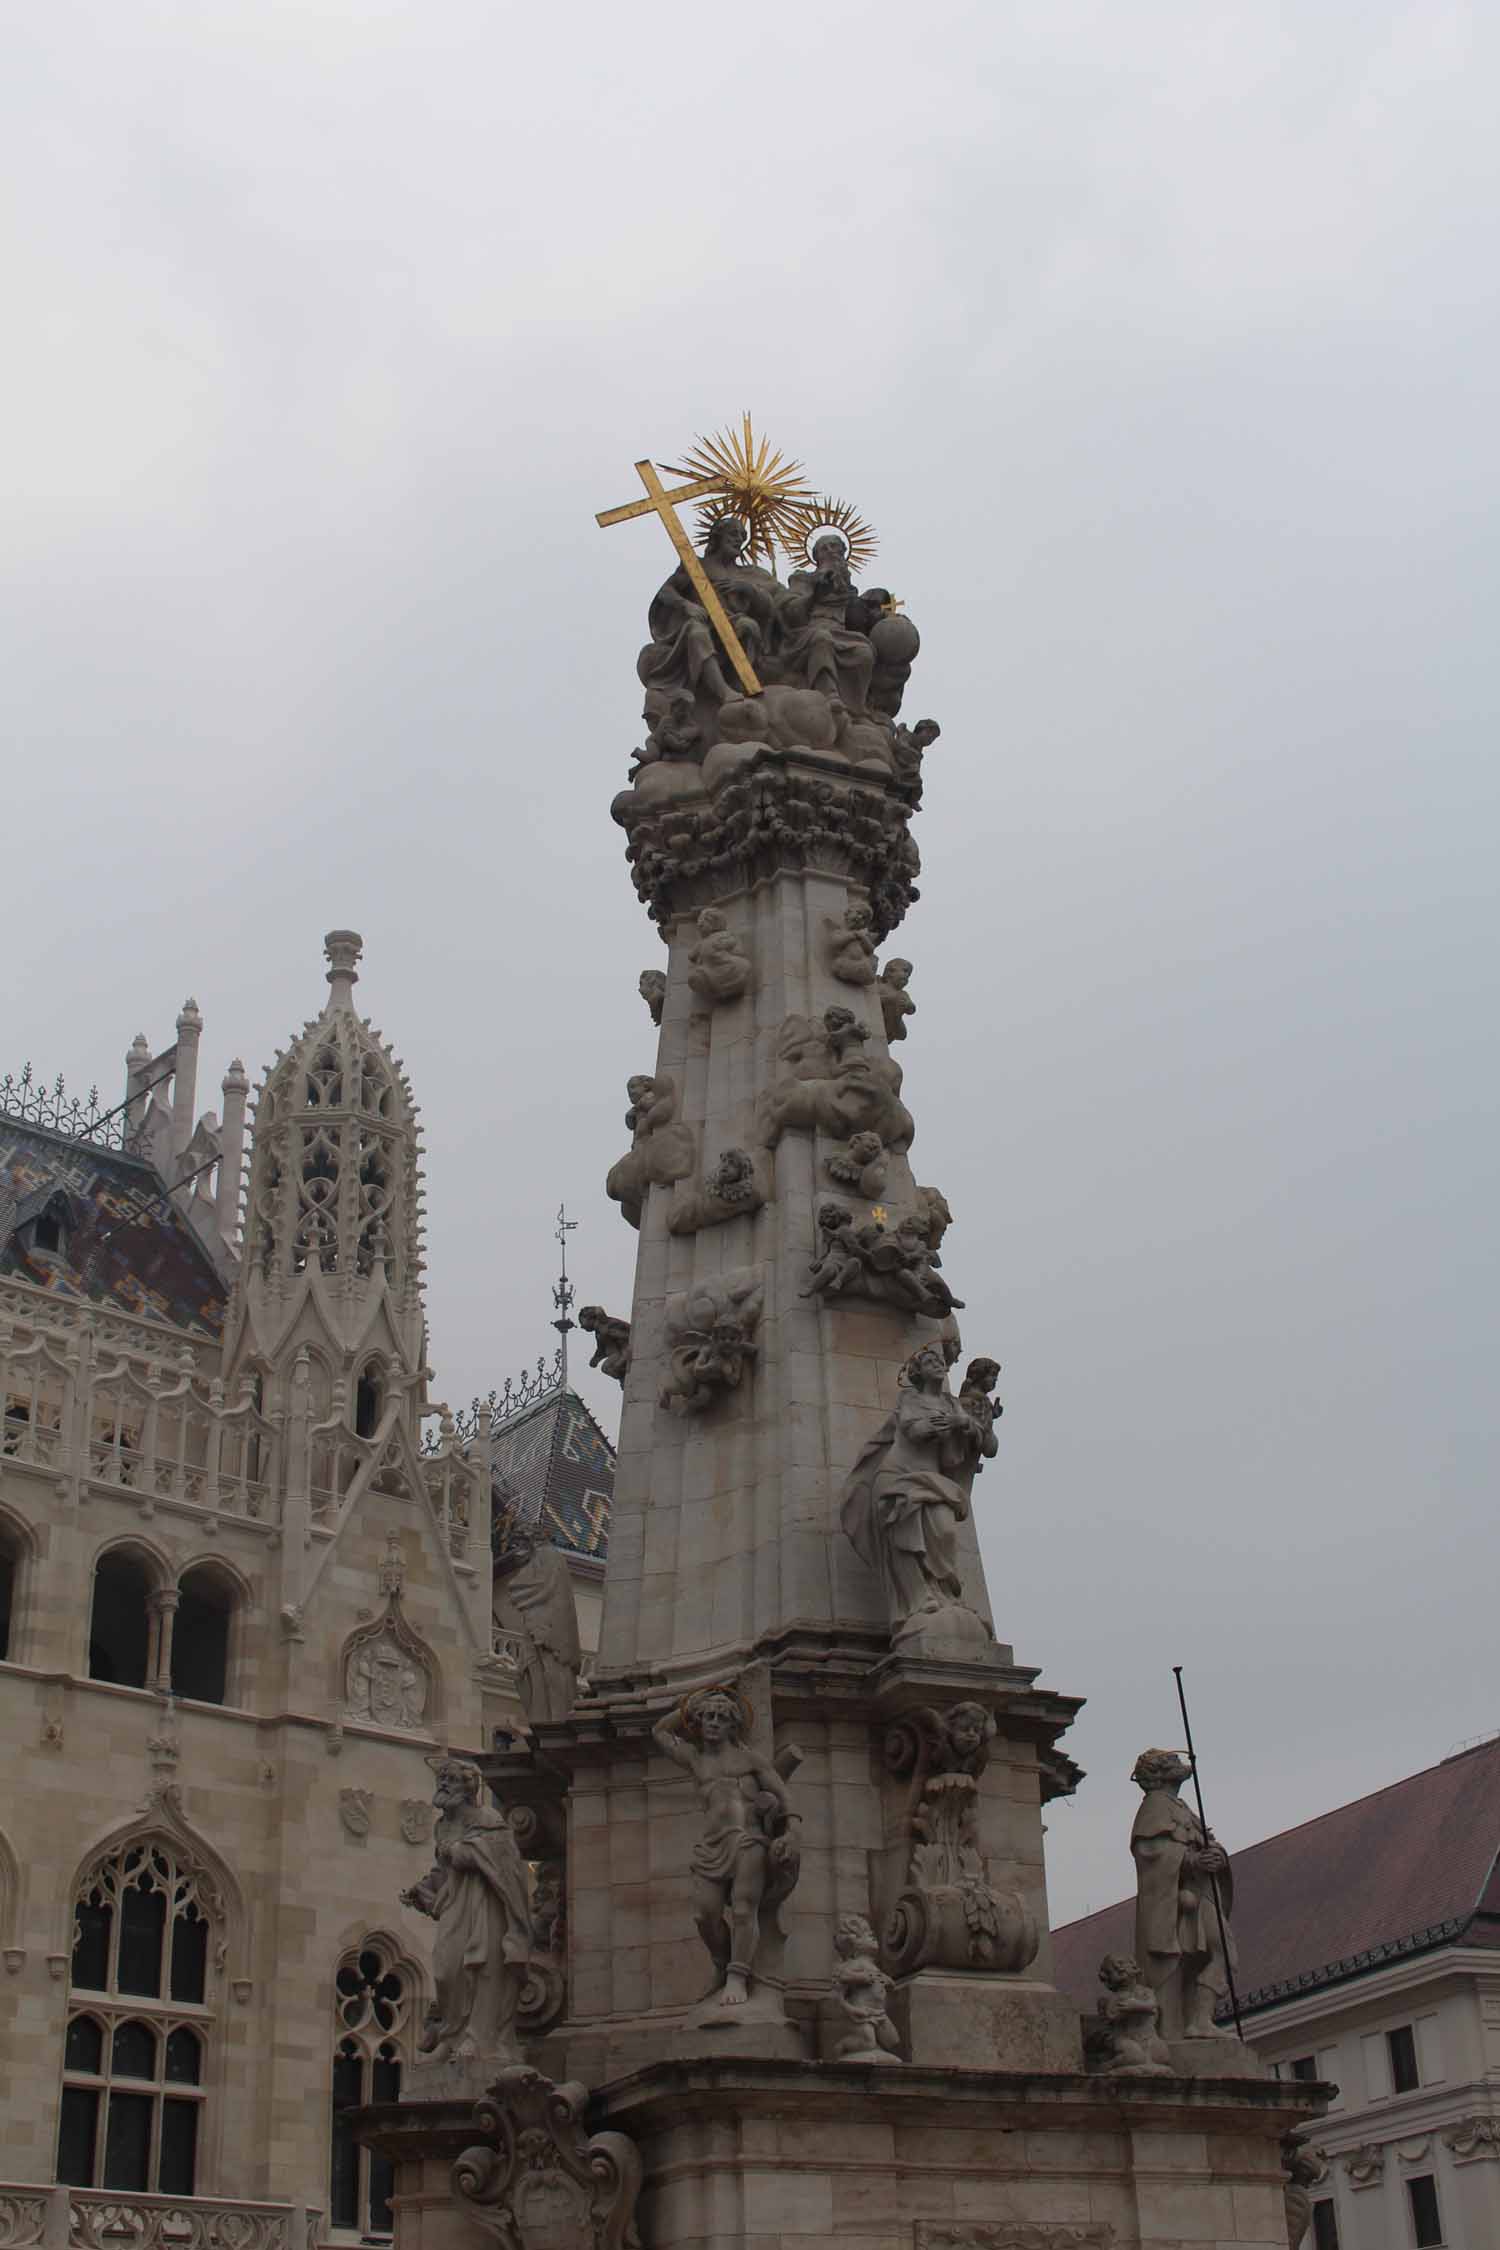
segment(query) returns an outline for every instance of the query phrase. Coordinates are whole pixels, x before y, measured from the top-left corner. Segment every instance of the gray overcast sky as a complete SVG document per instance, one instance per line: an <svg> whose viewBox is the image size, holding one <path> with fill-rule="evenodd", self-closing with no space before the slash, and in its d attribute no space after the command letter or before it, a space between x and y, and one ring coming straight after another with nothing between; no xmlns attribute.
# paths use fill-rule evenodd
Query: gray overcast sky
<svg viewBox="0 0 1500 2250"><path fill-rule="evenodd" d="M53 0L6 11L3 244L6 1060L114 1087L133 1032L163 1044L186 991L201 1002L208 1103L233 1052L257 1072L322 997L321 932L353 922L368 943L360 999L404 1055L426 1113L436 1387L458 1400L545 1348L558 1199L580 1215L573 1262L583 1293L626 1307L635 1240L601 1191L623 1139L624 1078L654 1051L634 977L659 957L606 812L640 728L633 660L667 545L654 525L597 532L592 511L630 497L637 454L666 459L743 408L880 528L880 569L924 630L908 708L943 721L920 827L925 894L900 934L921 1009L905 1052L919 1163L959 1216L946 1256L971 1346L1004 1360L1002 1453L977 1490L996 1611L1022 1658L1089 1702L1071 1742L1092 1778L1051 1820L1049 1870L1059 1919L1126 1891L1133 1753L1179 1737L1169 1665L1187 1665L1215 1825L1241 1844L1413 1769L1500 1722L1494 1651L1496 244L1498 14L1480 5L1177 0L517 7L481 0Z"/></svg>

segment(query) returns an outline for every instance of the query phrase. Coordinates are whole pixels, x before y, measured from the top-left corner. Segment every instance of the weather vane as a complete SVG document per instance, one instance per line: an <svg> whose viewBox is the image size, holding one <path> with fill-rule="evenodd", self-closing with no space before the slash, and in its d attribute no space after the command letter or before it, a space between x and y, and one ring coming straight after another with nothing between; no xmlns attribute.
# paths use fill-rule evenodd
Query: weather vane
<svg viewBox="0 0 1500 2250"><path fill-rule="evenodd" d="M600 528L654 513L660 518L693 588L712 624L746 695L758 695L763 687L720 597L676 510L681 504L699 500L699 530L706 533L718 519L731 515L743 525L748 563L775 569L776 553L797 564L810 563L817 538L832 532L843 542L850 569L861 569L876 553L876 535L849 504L816 493L803 477L802 466L755 436L748 411L739 428L696 440L684 463L666 472L689 480L668 490L650 459L634 463L647 497L597 514Z"/></svg>
<svg viewBox="0 0 1500 2250"><path fill-rule="evenodd" d="M567 1220L564 1203L559 1206L555 1234L560 1246L560 1277L553 1290L554 1303L559 1317L552 1324L560 1336L560 1371L562 1386L567 1387L567 1335L575 1325L571 1317L571 1306L576 1295L566 1270L566 1233L576 1230L578 1222Z"/></svg>

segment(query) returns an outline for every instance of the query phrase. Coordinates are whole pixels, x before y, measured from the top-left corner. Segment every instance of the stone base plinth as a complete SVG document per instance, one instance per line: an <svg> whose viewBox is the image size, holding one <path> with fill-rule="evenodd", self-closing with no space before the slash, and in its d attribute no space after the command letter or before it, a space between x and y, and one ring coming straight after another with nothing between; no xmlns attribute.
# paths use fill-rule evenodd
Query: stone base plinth
<svg viewBox="0 0 1500 2250"><path fill-rule="evenodd" d="M924 1970L894 1983L887 2003L906 2058L915 2065L998 2071L1079 2073L1083 2066L1080 2022L1076 2006L1050 1986L1025 1980L963 1971Z"/></svg>
<svg viewBox="0 0 1500 2250"><path fill-rule="evenodd" d="M1200 2079L1264 2079L1269 2076L1268 2068L1245 2043L1231 2035L1215 2034L1210 2036L1166 2042L1173 2068L1178 2077Z"/></svg>
<svg viewBox="0 0 1500 2250"><path fill-rule="evenodd" d="M645 2181L638 2212L642 2242L662 2250L942 2250L956 2235L975 2250L1005 2250L1018 2239L1032 2250L1286 2250L1280 2134L1317 2114L1322 2100L1274 2080L1230 2089L1183 2081L1137 2081L1105 2091L1086 2077L806 2063L778 2065L664 2064L599 2089L590 2110L591 2122L628 2135L642 2151Z"/></svg>
<svg viewBox="0 0 1500 2250"><path fill-rule="evenodd" d="M565 2026L537 2051L543 2069L580 2080L592 2086L642 2070L660 2060L682 2062L700 2059L715 2061L795 2060L805 2055L805 2041L798 2028L768 2009L726 2011L723 2019L706 2007L673 2023L655 2019L578 2028Z"/></svg>
<svg viewBox="0 0 1500 2250"><path fill-rule="evenodd" d="M1018 2230L1031 2250L1285 2250L1281 2135L1321 2114L1328 2090L1283 2080L1102 2080L1076 2075L790 2061L698 2058L656 2063L593 2088L587 2126L625 2134L641 2153L644 2177L637 2218L643 2245L664 2250L939 2250L956 2229L977 2250L1001 2250ZM469 2104L401 2102L354 2112L355 2132L395 2165L396 2250L475 2250L474 2222L450 2192L453 2160L477 2138Z"/></svg>
<svg viewBox="0 0 1500 2250"><path fill-rule="evenodd" d="M425 2104L454 2102L471 2104L479 2099L501 2070L520 2061L522 2056L516 2053L432 2061L420 2058L407 2065L403 2075L404 2090L412 2101Z"/></svg>

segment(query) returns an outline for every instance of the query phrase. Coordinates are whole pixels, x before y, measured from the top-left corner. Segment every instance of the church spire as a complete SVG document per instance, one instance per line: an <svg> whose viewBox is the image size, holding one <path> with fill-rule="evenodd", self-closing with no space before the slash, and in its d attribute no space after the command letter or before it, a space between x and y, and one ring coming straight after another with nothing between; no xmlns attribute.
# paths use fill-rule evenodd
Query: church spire
<svg viewBox="0 0 1500 2250"><path fill-rule="evenodd" d="M252 1126L244 1258L226 1340L227 1368L249 1356L280 1371L288 1356L307 1344L332 1381L349 1387L365 1378L371 1359L379 1359L383 1392L398 1384L409 1398L413 1424L421 1406L425 1337L421 1282L424 1263L418 1115L400 1060L352 1005L363 941L356 932L339 928L324 938L329 996L323 1009L273 1062L261 1086Z"/></svg>

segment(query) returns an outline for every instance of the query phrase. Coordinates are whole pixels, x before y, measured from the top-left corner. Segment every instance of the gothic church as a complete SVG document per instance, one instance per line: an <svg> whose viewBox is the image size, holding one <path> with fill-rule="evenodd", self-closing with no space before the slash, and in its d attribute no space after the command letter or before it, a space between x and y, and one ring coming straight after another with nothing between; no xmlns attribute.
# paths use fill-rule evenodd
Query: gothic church
<svg viewBox="0 0 1500 2250"><path fill-rule="evenodd" d="M394 2095L421 2036L430 1925L401 1899L431 1864L431 1760L441 1748L478 1752L521 1734L516 1621L497 1600L491 1527L527 1523L566 1556L587 1651L594 1643L613 1477L613 1449L556 1364L456 1418L429 1405L417 1111L398 1061L352 1002L361 941L342 930L327 937L329 1000L266 1072L246 1138L249 1083L237 1062L223 1081L223 1115L194 1118L200 1015L189 1001L163 1054L136 1040L118 1113L68 1103L25 1078L0 1082L0 1706L7 1786L0 1798L0 2243L31 2244L301 2250L390 2234L389 2169L342 2128L348 2109Z"/></svg>

